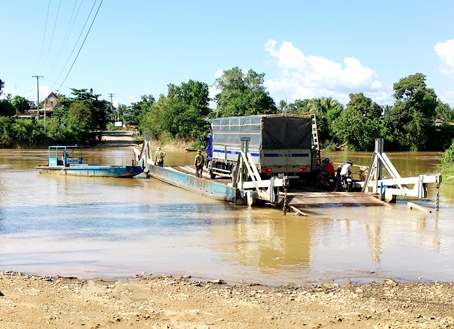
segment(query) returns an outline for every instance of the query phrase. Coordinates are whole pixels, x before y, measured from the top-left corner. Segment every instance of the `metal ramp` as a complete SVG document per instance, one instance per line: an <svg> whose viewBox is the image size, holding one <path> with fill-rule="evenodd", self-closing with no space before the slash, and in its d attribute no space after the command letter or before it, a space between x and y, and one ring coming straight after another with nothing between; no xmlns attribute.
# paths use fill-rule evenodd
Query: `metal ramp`
<svg viewBox="0 0 454 329"><path fill-rule="evenodd" d="M262 180L250 153L247 152L248 146L248 140L244 139L242 149L239 153L237 162L232 174L232 179L230 183L222 182L193 176L193 170L186 167L159 167L154 165L150 144L150 133L144 133L144 143L141 149L134 148L135 161L142 164L145 168L144 172L151 176L176 186L204 195L233 202L236 204L247 204L251 206L257 200L261 200L276 203L279 198L279 187L286 189L289 180L285 177L279 178L273 177L268 180ZM226 174L226 178L231 176ZM206 177L206 173L202 176Z"/></svg>
<svg viewBox="0 0 454 329"><path fill-rule="evenodd" d="M402 196L418 198L427 198L427 184L431 183L435 183L438 191L443 178L440 173L433 175L420 175L417 177L402 178L397 171L387 156L383 151L383 139L375 139L375 148L365 181L355 182L362 188L362 192L369 192L378 193L380 199L390 202L395 202L397 196ZM383 172L385 169L388 173L389 178L383 178ZM437 208L439 203L438 197L439 193L437 192Z"/></svg>
<svg viewBox="0 0 454 329"><path fill-rule="evenodd" d="M291 192L287 193L287 201L289 206L299 209L306 208L325 208L348 207L361 207L382 206L386 205L386 203L378 199L375 194L371 193L345 192L332 192L310 191L305 191L303 192Z"/></svg>
<svg viewBox="0 0 454 329"><path fill-rule="evenodd" d="M247 204L250 206L254 204L256 200L268 201L274 203L279 202L279 188L282 187L286 190L288 186L288 178L284 176L280 178L272 177L268 180L262 180L250 152L246 153L240 150L237 162L232 173L232 181L229 185L244 192L247 200Z"/></svg>

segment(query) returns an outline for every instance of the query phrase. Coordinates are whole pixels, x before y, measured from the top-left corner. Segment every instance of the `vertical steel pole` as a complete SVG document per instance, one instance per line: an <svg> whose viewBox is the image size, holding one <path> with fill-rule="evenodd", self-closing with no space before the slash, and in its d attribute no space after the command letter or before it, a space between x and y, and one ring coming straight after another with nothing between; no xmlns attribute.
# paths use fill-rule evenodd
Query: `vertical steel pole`
<svg viewBox="0 0 454 329"><path fill-rule="evenodd" d="M439 212L439 203L440 187L440 180L441 176L442 175L438 174L436 180L436 198L435 211Z"/></svg>
<svg viewBox="0 0 454 329"><path fill-rule="evenodd" d="M38 75L34 76L31 76L37 79L37 118L39 121L39 78L43 78L43 76L39 76Z"/></svg>

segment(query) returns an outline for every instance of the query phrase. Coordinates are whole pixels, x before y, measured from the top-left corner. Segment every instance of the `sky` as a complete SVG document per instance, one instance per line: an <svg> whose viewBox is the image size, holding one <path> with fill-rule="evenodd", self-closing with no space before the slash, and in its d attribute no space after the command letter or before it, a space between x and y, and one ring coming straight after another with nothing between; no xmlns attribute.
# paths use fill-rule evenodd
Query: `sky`
<svg viewBox="0 0 454 329"><path fill-rule="evenodd" d="M223 71L237 67L246 72L250 69L258 73L264 73L264 85L277 104L282 100L289 102L299 99L331 97L346 105L351 93L362 93L381 105L393 105L393 84L412 74L421 73L426 76L426 83L444 103L454 104L454 0L383 0L379 1L351 0L338 1L332 0L241 0L184 0L162 1L146 0L16 0L2 2L0 9L2 32L0 44L0 79L5 82L4 93L36 101L38 82L40 102L52 91L70 97L72 89L90 89L115 105L137 103L143 95L153 95L157 100L161 94L166 94L168 84L180 85L191 80L205 82L210 86L211 96L216 93L213 84Z"/></svg>

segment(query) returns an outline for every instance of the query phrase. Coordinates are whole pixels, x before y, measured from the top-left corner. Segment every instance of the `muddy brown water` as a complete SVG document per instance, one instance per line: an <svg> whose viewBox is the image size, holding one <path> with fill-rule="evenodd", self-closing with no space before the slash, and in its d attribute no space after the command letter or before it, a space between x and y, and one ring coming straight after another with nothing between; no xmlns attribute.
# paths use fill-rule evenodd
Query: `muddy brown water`
<svg viewBox="0 0 454 329"><path fill-rule="evenodd" d="M431 280L454 281L454 187L442 184L440 192L440 212L426 213L406 208L407 199L398 199L397 204L384 207L320 208L305 210L309 217L293 216L290 212L285 216L279 210L238 206L200 196L155 180L143 178L126 179L50 176L36 173L34 166L46 163L47 150L0 150L0 270L20 271L29 274L76 276L81 278L106 277L127 277L142 272L157 274L189 275L204 279L223 279L231 283L294 284L331 280L338 281L351 280L365 282L391 277L400 280ZM387 154L403 177L435 172L441 156L437 153L404 153ZM86 149L84 155L86 163L129 164L133 155L131 148ZM354 164L369 165L371 153L324 153L337 164L352 158ZM168 152L165 165L192 164L195 154L191 152ZM430 207L435 205L435 187L429 185L429 197L425 200L409 200Z"/></svg>

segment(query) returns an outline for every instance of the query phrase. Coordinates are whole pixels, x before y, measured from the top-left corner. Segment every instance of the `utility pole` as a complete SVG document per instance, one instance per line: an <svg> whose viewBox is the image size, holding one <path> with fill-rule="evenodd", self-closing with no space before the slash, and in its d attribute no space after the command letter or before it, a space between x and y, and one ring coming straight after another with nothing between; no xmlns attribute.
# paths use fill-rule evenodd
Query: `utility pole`
<svg viewBox="0 0 454 329"><path fill-rule="evenodd" d="M108 93L108 97L109 95L111 99L110 110L111 108L111 113L113 113L113 101L112 99L114 95L113 93ZM119 112L117 116L118 118L118 122L119 120Z"/></svg>
<svg viewBox="0 0 454 329"><path fill-rule="evenodd" d="M31 76L37 79L37 118L39 121L39 78L43 78L45 77L41 76L35 75L37 76Z"/></svg>

